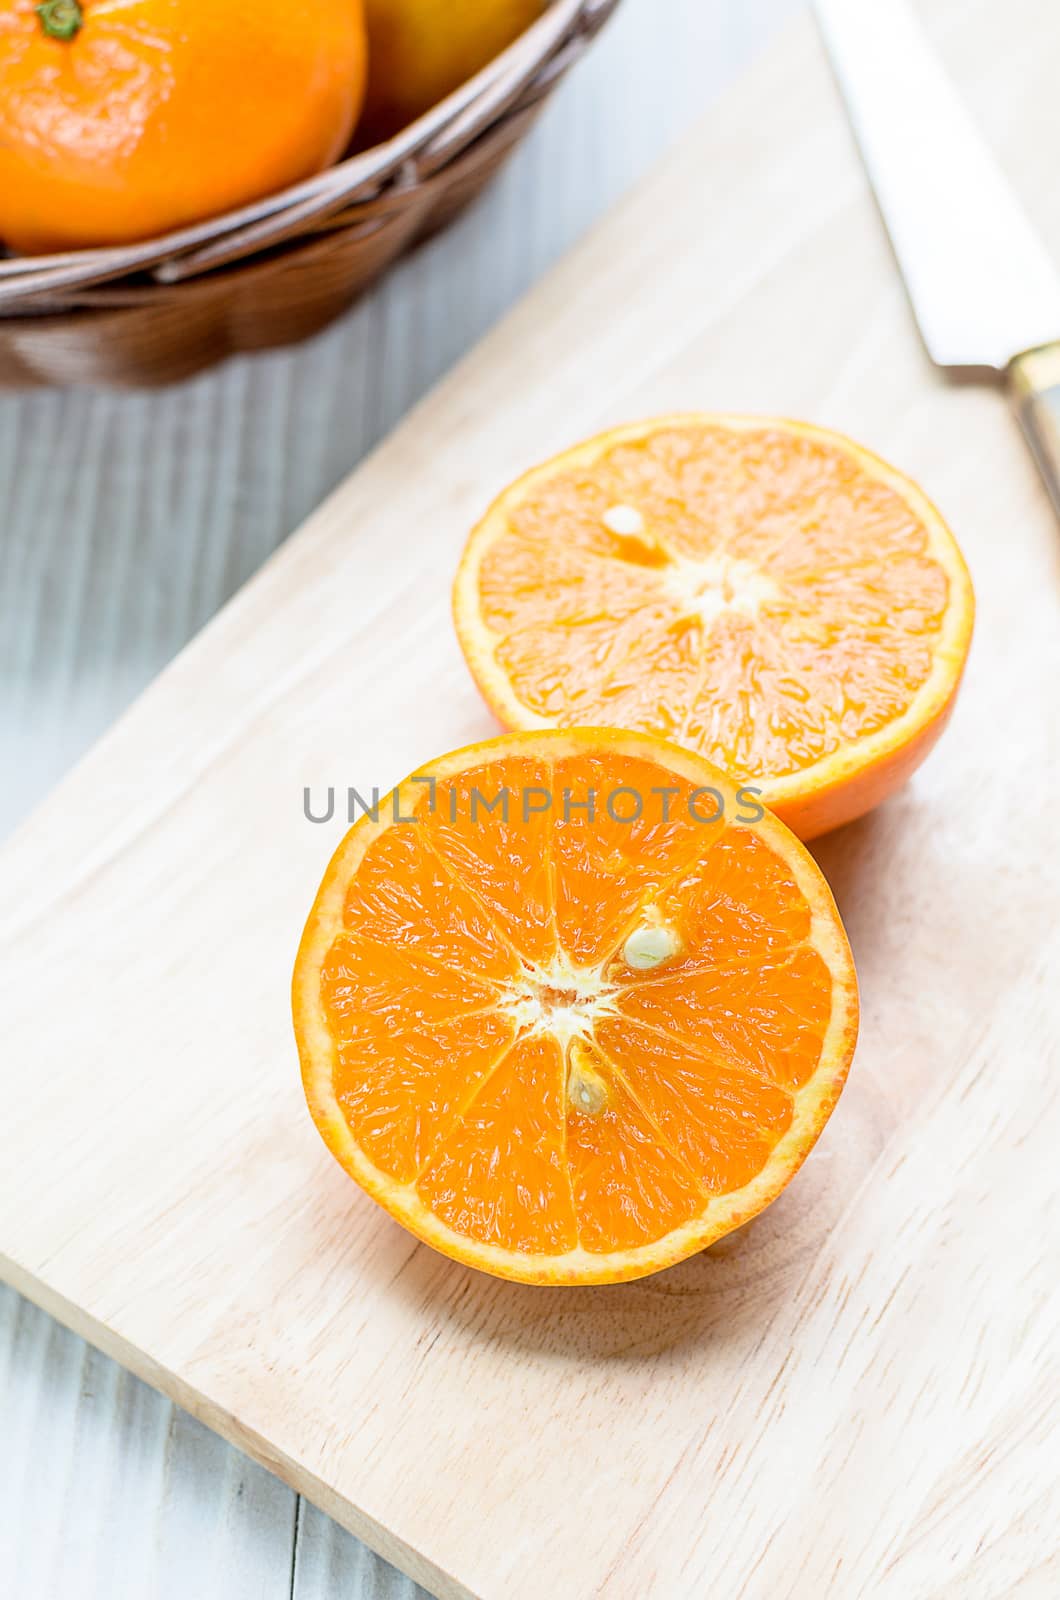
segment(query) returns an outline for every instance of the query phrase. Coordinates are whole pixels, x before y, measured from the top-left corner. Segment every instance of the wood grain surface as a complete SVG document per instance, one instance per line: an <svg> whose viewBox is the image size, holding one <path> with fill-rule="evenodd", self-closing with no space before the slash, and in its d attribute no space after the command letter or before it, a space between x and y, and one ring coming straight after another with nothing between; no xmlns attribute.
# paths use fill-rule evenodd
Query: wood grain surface
<svg viewBox="0 0 1060 1600"><path fill-rule="evenodd" d="M548 1596L943 1596L957 1600L1055 1593L1058 1204L1053 1153L1060 1131L1056 1062L1057 859L1047 807L1060 763L1048 698L1060 665L1060 546L1045 497L999 394L944 384L923 358L813 32L807 23L438 390L183 655L13 840L0 864L8 1002L0 1154L0 1249L8 1279L270 1465L440 1594L510 1600ZM301 1108L287 1019L286 979L301 919L337 833L303 821L303 785L388 783L434 752L489 731L447 624L448 582L465 529L493 491L526 463L603 422L682 405L799 413L857 434L921 479L960 534L980 590L980 626L966 693L945 743L907 792L818 848L850 930L863 983L864 1038L850 1086L821 1146L794 1186L761 1220L705 1255L655 1280L611 1290L536 1292L483 1279L414 1245L333 1170ZM1047 157L1053 74L1032 0L998 8L939 0L925 12L965 90L1055 247L1060 245L1060 203Z"/></svg>
<svg viewBox="0 0 1060 1600"><path fill-rule="evenodd" d="M665 27L659 27L658 0L623 0L620 14L557 95L503 177L461 222L408 260L325 337L264 359L234 362L199 380L163 392L121 396L89 392L0 394L0 772L0 835L8 831L143 687L433 382L703 110L799 1L759 0L749 9L723 0L666 0ZM203 1429L158 1392L130 1410L125 1397L148 1393L108 1359L0 1285L0 1434L9 1481L0 1495L0 1591L10 1600L168 1600L173 1580L197 1600L229 1600L235 1564L258 1576L262 1600L292 1593L293 1600L415 1600L424 1593L303 1499L296 1520L285 1509L298 1498L234 1448L213 1435L210 1451L194 1447ZM139 1549L152 1559L66 1561L68 1550ZM172 1540L156 1529L180 1526L179 1560ZM25 1515L25 1485L38 1486Z"/></svg>

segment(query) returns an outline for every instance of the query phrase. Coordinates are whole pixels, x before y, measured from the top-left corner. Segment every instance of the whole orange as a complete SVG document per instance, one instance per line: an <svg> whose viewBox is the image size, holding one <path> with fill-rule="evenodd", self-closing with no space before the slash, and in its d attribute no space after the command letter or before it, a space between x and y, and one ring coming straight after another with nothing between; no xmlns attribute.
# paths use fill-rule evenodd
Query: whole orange
<svg viewBox="0 0 1060 1600"><path fill-rule="evenodd" d="M465 82L525 31L546 9L548 0L364 0L369 39L369 81L363 127L366 139L384 139L408 124Z"/></svg>
<svg viewBox="0 0 1060 1600"><path fill-rule="evenodd" d="M25 253L132 242L221 213L317 173L339 157L349 140L365 94L366 48L362 0L254 0L73 0L0 0L0 241Z"/></svg>

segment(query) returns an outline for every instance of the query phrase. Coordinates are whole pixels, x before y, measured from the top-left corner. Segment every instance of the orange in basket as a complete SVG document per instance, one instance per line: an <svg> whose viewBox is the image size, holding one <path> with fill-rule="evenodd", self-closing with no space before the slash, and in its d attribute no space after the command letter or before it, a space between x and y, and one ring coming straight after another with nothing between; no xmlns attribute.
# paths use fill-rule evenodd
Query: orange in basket
<svg viewBox="0 0 1060 1600"><path fill-rule="evenodd" d="M335 160L349 143L364 95L366 49L362 0L253 0L42 0L0 0L0 242L26 253L132 242L214 216L319 172Z"/></svg>
<svg viewBox="0 0 1060 1600"><path fill-rule="evenodd" d="M500 496L471 536L455 583L455 619L466 657L484 695L506 727L616 725L673 738L759 788L765 803L805 839L864 814L906 779L938 739L954 703L973 630L973 593L965 562L939 513L909 479L845 437L806 424L770 419L692 415L668 417L610 431L531 471Z"/></svg>
<svg viewBox="0 0 1060 1600"><path fill-rule="evenodd" d="M549 0L364 0L370 51L369 83L360 143L386 139L450 94L508 46L543 13Z"/></svg>
<svg viewBox="0 0 1060 1600"><path fill-rule="evenodd" d="M324 1140L348 1174L410 1231L448 1256L503 1277L539 1284L612 1282L646 1275L691 1255L761 1211L796 1173L836 1103L853 1054L857 1023L856 983L850 951L828 887L805 847L702 758L652 737L600 729L511 735L448 756L416 775L348 832L327 871L304 931L294 974L293 1011L307 1101Z"/></svg>

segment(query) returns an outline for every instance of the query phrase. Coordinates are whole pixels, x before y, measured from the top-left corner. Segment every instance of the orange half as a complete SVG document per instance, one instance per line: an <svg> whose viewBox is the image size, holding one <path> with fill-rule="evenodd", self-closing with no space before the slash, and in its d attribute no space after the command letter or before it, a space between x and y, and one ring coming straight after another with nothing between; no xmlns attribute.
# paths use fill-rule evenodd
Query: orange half
<svg viewBox="0 0 1060 1600"><path fill-rule="evenodd" d="M651 736L591 729L511 735L446 756L404 782L378 811L353 825L328 867L305 928L294 972L293 1013L307 1101L323 1140L349 1175L404 1226L446 1255L505 1278L548 1285L611 1282L649 1274L700 1250L762 1210L790 1181L820 1133L845 1081L855 1042L858 998L851 954L827 884L803 845L771 814L753 815L731 782L702 758Z"/></svg>
<svg viewBox="0 0 1060 1600"><path fill-rule="evenodd" d="M974 607L970 578L956 542L937 510L911 480L854 442L820 427L777 419L690 415L666 417L614 430L562 454L520 479L498 499L470 537L454 587L455 620L465 656L484 696L506 727L527 728L607 724L656 734L690 747L759 790L765 803L805 839L864 814L904 782L939 737L952 707L970 644Z"/></svg>

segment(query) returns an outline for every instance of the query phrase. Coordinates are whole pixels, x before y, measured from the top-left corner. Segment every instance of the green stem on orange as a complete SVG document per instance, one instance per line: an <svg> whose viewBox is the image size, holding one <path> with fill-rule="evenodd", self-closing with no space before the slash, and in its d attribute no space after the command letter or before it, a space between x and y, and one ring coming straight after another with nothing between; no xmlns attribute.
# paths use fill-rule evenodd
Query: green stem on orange
<svg viewBox="0 0 1060 1600"><path fill-rule="evenodd" d="M58 40L67 41L71 39L79 32L84 20L82 8L78 0L43 0L35 8L45 34Z"/></svg>

